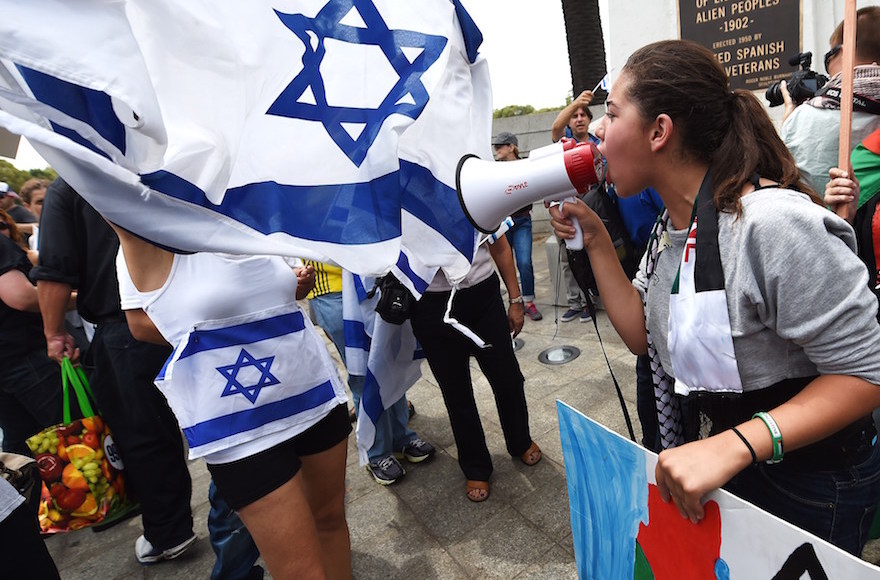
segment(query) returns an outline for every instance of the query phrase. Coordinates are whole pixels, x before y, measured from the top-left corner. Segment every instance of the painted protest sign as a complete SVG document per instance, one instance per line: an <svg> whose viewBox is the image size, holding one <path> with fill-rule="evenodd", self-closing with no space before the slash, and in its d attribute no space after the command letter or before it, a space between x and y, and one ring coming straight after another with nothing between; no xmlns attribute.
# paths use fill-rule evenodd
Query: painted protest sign
<svg viewBox="0 0 880 580"><path fill-rule="evenodd" d="M779 580L841 578L880 579L880 569L721 490L707 495L704 518L698 525L682 518L673 504L661 501L655 484L654 473L657 456L600 425L561 401L557 401L560 431L568 485L573 539L579 577L586 579L632 578L636 580L695 578L726 580L733 578L773 578Z"/></svg>

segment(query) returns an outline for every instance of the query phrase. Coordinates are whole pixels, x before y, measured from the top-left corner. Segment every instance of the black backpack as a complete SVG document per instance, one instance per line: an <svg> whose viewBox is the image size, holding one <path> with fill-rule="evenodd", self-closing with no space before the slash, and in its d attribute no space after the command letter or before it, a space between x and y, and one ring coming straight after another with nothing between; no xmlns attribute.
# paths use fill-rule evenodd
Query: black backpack
<svg viewBox="0 0 880 580"><path fill-rule="evenodd" d="M637 269L640 256L636 255L636 251L621 217L615 197L607 192L606 187L602 186L592 189L584 195L583 200L602 220L610 236L622 266L628 277L633 278Z"/></svg>

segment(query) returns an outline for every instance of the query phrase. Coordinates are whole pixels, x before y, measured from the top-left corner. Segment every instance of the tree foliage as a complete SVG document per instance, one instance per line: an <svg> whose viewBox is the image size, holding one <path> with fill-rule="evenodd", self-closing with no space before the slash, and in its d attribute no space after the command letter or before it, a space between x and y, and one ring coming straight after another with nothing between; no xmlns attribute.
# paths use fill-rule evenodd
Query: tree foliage
<svg viewBox="0 0 880 580"><path fill-rule="evenodd" d="M556 111L564 107L563 106L555 107L549 107L537 109L530 105L511 105L493 110L493 118L501 118L527 115L535 113L542 113L552 111Z"/></svg>
<svg viewBox="0 0 880 580"><path fill-rule="evenodd" d="M0 181L5 181L14 191L19 191L23 183L32 178L41 178L51 181L57 178L57 173L52 169L48 167L42 169L20 170L16 168L10 163L4 160L0 160Z"/></svg>
<svg viewBox="0 0 880 580"><path fill-rule="evenodd" d="M535 111L534 107L530 105L511 105L495 110L493 113L493 118L501 118L519 116L531 114Z"/></svg>

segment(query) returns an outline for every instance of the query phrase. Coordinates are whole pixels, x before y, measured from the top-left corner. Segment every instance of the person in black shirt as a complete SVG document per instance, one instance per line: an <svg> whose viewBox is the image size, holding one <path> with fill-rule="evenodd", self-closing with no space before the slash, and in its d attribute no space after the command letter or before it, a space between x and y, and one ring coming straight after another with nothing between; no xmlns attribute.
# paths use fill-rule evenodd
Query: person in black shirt
<svg viewBox="0 0 880 580"><path fill-rule="evenodd" d="M3 431L3 450L32 456L24 440L45 428L61 422L62 414L60 367L47 357L36 289L27 278L33 266L20 245L21 239L17 227L5 211L0 210L0 367L3 371L0 375L0 427Z"/></svg>
<svg viewBox="0 0 880 580"><path fill-rule="evenodd" d="M192 530L191 483L178 424L166 401L152 382L171 352L171 348L137 341L132 337L120 305L115 263L119 242L109 225L82 197L61 179L56 179L48 188L42 209L39 263L30 276L36 280L49 358L60 361L65 355L76 361L81 353L64 327L64 304L73 288L78 290L77 308L82 318L97 325L92 342L84 357L84 367L91 367L90 382L103 416L112 430L124 461L128 481L132 484L143 509L142 520L145 534L136 541L136 557L143 565L178 556L197 539Z"/></svg>

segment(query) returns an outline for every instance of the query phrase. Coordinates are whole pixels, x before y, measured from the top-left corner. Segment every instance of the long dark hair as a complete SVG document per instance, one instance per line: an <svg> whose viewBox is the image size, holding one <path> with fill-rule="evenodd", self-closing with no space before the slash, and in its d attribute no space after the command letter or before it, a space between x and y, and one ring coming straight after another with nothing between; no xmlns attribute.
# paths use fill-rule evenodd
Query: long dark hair
<svg viewBox="0 0 880 580"><path fill-rule="evenodd" d="M10 239L17 245L23 249L27 249L24 243L23 238L17 225L13 218L11 218L5 210L0 209L0 222L5 223L8 227L10 235Z"/></svg>
<svg viewBox="0 0 880 580"><path fill-rule="evenodd" d="M628 81L628 97L640 110L644 119L651 120L664 113L669 116L680 133L684 156L707 163L712 170L715 205L721 211L740 212L740 191L754 173L779 183L781 187L793 187L809 195L817 204L823 204L810 186L802 179L794 160L779 136L762 105L750 91L742 90L730 91L726 73L710 51L695 42L684 40L671 40L647 45L631 55L623 69Z"/></svg>

